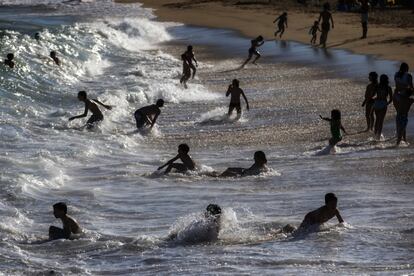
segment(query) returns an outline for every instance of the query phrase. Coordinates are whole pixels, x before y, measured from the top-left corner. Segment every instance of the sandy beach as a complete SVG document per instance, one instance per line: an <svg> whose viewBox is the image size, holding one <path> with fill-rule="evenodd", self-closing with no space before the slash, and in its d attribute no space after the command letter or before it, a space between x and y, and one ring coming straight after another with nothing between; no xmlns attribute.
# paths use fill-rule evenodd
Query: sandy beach
<svg viewBox="0 0 414 276"><path fill-rule="evenodd" d="M192 25L219 28L227 28L236 30L249 37L254 37L260 34L267 39L274 39L274 28L273 20L285 10L289 13L288 21L289 26L285 33L283 39L305 43L309 43L310 38L308 31L313 21L318 18L318 8L314 7L306 10L293 5L283 10L279 6L257 5L233 5L222 3L224 1L196 1L162 0L157 1L149 0L116 0L124 3L141 2L146 7L152 8L161 21L174 21ZM396 18L410 18L410 11L399 11L397 15L393 10L383 12L376 12L372 14L372 19L369 26L368 39L360 40L361 32L360 15L355 13L347 13L333 12L335 27L329 34L328 43L328 48L338 48L345 49L362 54L374 55L384 59L414 63L414 48L412 43L414 36L414 30L410 20L403 24Z"/></svg>

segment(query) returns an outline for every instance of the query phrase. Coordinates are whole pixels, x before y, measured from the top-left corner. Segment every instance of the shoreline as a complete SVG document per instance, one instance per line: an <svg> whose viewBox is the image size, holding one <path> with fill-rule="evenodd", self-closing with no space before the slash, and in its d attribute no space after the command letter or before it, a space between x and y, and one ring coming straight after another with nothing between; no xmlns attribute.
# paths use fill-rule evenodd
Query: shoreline
<svg viewBox="0 0 414 276"><path fill-rule="evenodd" d="M260 34L264 36L266 40L273 40L274 25L273 20L283 11L266 9L262 6L256 5L231 6L224 5L220 2L191 3L184 6L176 5L184 1L174 0L161 0L157 1L145 0L114 0L119 3L140 3L147 8L151 8L159 21L179 22L189 25L212 28L230 29L239 32L244 36L253 38ZM374 24L369 24L368 39L360 39L361 33L360 19L359 14L342 13L334 12L335 29L331 30L328 39L328 49L343 49L358 54L368 55L383 59L414 64L414 44L410 43L410 38L414 38L414 29L393 27ZM318 13L310 13L288 8L289 20L289 26L286 30L282 40L309 44L310 37L307 32L314 20L318 18Z"/></svg>

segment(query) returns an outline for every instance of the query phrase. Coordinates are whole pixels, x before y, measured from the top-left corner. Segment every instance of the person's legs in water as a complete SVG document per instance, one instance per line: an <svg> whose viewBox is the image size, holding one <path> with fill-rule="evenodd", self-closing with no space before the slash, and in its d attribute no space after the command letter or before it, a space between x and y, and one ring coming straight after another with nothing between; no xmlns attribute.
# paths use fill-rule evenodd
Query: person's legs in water
<svg viewBox="0 0 414 276"><path fill-rule="evenodd" d="M69 235L61 228L56 227L54 226L50 226L49 231L49 238L50 240L63 239L69 239L70 237L70 233Z"/></svg>
<svg viewBox="0 0 414 276"><path fill-rule="evenodd" d="M387 109L388 108L384 108L382 109L375 109L375 115L376 119L375 124L375 130L374 132L377 138L380 139L382 132L383 124Z"/></svg>
<svg viewBox="0 0 414 276"><path fill-rule="evenodd" d="M189 66L191 68L192 72L192 78L193 80L196 74L196 68L193 63L190 63Z"/></svg>
<svg viewBox="0 0 414 276"><path fill-rule="evenodd" d="M89 119L86 124L87 128L87 129L91 129L95 127L97 123L103 120L103 116L96 115L92 115Z"/></svg>
<svg viewBox="0 0 414 276"><path fill-rule="evenodd" d="M232 115L233 111L235 108L235 106L231 103L230 103L228 111L228 117L230 117Z"/></svg>
<svg viewBox="0 0 414 276"><path fill-rule="evenodd" d="M168 174L173 169L174 169L179 173L184 173L188 170L186 166L184 164L180 163L174 163L170 164L167 168L165 172L165 174Z"/></svg>
<svg viewBox="0 0 414 276"><path fill-rule="evenodd" d="M256 55L256 57L252 63L255 64L256 64L256 62L261 56L259 52L257 50L256 52L255 50L254 55Z"/></svg>
<svg viewBox="0 0 414 276"><path fill-rule="evenodd" d="M244 63L243 63L241 67L243 68L251 59L253 55L253 51L254 52L252 49L249 49L249 53L248 57Z"/></svg>
<svg viewBox="0 0 414 276"><path fill-rule="evenodd" d="M237 114L236 120L239 120L240 119L242 114L241 105L239 104L234 108L236 108Z"/></svg>
<svg viewBox="0 0 414 276"><path fill-rule="evenodd" d="M366 112L365 114L367 123L367 127L366 131L373 130L374 124L374 115L373 104L371 103L367 103L365 106Z"/></svg>
<svg viewBox="0 0 414 276"><path fill-rule="evenodd" d="M233 177L240 176L242 175L244 170L246 170L243 168L229 168L225 170L220 176L221 177Z"/></svg>
<svg viewBox="0 0 414 276"><path fill-rule="evenodd" d="M406 141L406 128L408 121L408 120L407 116L397 114L396 118L397 134L397 145L399 145L401 141L407 142Z"/></svg>
<svg viewBox="0 0 414 276"><path fill-rule="evenodd" d="M332 148L333 147L343 139L337 137L333 137L329 139L329 144Z"/></svg>

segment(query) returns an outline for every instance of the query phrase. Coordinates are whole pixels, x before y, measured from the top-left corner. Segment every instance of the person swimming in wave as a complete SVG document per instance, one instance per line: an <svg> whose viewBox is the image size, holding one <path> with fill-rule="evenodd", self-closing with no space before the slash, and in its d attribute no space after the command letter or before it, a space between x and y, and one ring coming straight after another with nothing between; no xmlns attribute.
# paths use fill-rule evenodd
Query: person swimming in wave
<svg viewBox="0 0 414 276"><path fill-rule="evenodd" d="M14 55L13 53L9 53L8 55L7 53L7 59L4 60L4 63L5 65L11 67L9 68L14 68L15 66L15 64L13 60L14 60Z"/></svg>
<svg viewBox="0 0 414 276"><path fill-rule="evenodd" d="M198 63L195 57L194 50L193 52L193 47L194 46L190 45L187 47L187 51L184 54L184 56L187 61L188 65L192 71L192 78L193 80L196 74L196 67L198 67ZM193 61L195 62L195 66L194 67Z"/></svg>
<svg viewBox="0 0 414 276"><path fill-rule="evenodd" d="M242 64L241 68L245 68L243 67L250 61L254 54L256 57L252 63L255 64L256 64L256 62L261 56L257 49L259 47L263 45L264 44L264 40L262 36L260 34L258 37L252 40L251 41L251 46L248 51L249 55L246 61Z"/></svg>
<svg viewBox="0 0 414 276"><path fill-rule="evenodd" d="M154 126L161 112L160 107L161 109L164 105L164 100L159 98L155 104L143 107L135 111L134 115L136 122L137 129L141 129L148 125L150 126L150 130Z"/></svg>
<svg viewBox="0 0 414 276"><path fill-rule="evenodd" d="M369 75L369 79L370 83L366 88L365 94L365 98L362 104L362 107L366 106L365 107L365 115L367 123L367 127L366 131L373 131L375 119L374 114L374 102L373 98L378 85L378 74L375 72L370 72Z"/></svg>
<svg viewBox="0 0 414 276"><path fill-rule="evenodd" d="M49 240L64 239L69 239L73 238L73 235L80 234L82 233L82 229L76 221L76 220L71 217L67 215L67 206L64 202L60 202L53 205L53 213L56 218L61 219L64 228L54 227L56 226L50 226L49 231Z"/></svg>
<svg viewBox="0 0 414 276"><path fill-rule="evenodd" d="M254 164L249 168L248 169L236 167L226 169L223 173L218 176L221 177L228 177L247 176L251 176L258 175L265 172L269 171L269 169L267 166L267 161L265 153L262 151L256 151L254 154Z"/></svg>
<svg viewBox="0 0 414 276"><path fill-rule="evenodd" d="M50 56L55 63L56 65L60 66L61 64L60 60L57 56L57 53L55 51L51 51L50 54Z"/></svg>
<svg viewBox="0 0 414 276"><path fill-rule="evenodd" d="M180 81L181 85L182 83L183 85L186 90L188 88L187 83L191 76L191 68L189 64L185 54L183 54L182 53L181 58L183 62L183 70L182 75Z"/></svg>
<svg viewBox="0 0 414 276"><path fill-rule="evenodd" d="M343 126L341 122L341 113L339 110L335 109L331 111L331 118L327 118L320 116L321 119L330 122L330 128L332 137L329 140L329 146L332 148L339 142L342 140L341 129L346 135L347 133Z"/></svg>
<svg viewBox="0 0 414 276"><path fill-rule="evenodd" d="M388 105L392 102L393 95L392 94L392 89L389 85L389 80L387 75L384 74L380 76L380 81L375 90L373 96L374 104L373 109L374 107L375 117L374 134L376 139L379 140L381 139L383 125L387 110Z"/></svg>
<svg viewBox="0 0 414 276"><path fill-rule="evenodd" d="M288 23L287 12L285 12L282 14L273 21L273 23L279 22L278 23L278 29L274 34L275 38L278 34L280 34L279 37L281 38L285 31L285 27L288 28Z"/></svg>
<svg viewBox="0 0 414 276"><path fill-rule="evenodd" d="M231 98L228 113L229 118L232 114L234 109L236 109L237 113L237 120L240 119L242 112L241 104L240 99L241 95L243 97L246 103L246 107L248 111L249 109L249 104L244 92L239 86L239 80L235 79L233 79L231 86L230 84L226 93L226 97L230 96L231 94Z"/></svg>
<svg viewBox="0 0 414 276"><path fill-rule="evenodd" d="M165 167L168 166L166 170L165 169L165 174L168 174L173 169L174 169L179 173L185 173L188 171L193 171L196 169L196 165L188 153L189 153L190 149L188 145L186 144L180 144L178 147L178 154L174 158L170 160L166 163L158 168L157 170L161 170ZM174 163L174 162L179 159L183 162L181 163Z"/></svg>
<svg viewBox="0 0 414 276"><path fill-rule="evenodd" d="M407 144L406 133L406 129L408 122L408 114L412 104L414 103L414 99L412 98L411 97L413 93L413 89L407 89L400 97L400 98L396 106L397 113L396 118L397 140L397 146L400 145L401 141L403 141Z"/></svg>
<svg viewBox="0 0 414 276"><path fill-rule="evenodd" d="M87 93L84 91L80 91L78 94L78 100L85 103L85 110L83 114L69 118L69 122L75 119L86 117L88 113L88 111L92 111L92 115L86 123L87 129L92 129L96 124L104 119L104 117L102 113L98 107L94 102L95 102L104 107L107 109L111 110L112 106L106 105L102 103L96 99L90 100L87 97Z"/></svg>

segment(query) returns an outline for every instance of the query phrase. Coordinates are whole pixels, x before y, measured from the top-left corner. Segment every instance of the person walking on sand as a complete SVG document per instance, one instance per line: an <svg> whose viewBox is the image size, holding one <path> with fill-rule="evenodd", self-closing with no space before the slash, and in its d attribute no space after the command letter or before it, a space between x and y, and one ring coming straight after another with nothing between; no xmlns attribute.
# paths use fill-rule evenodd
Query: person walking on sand
<svg viewBox="0 0 414 276"><path fill-rule="evenodd" d="M313 45L317 44L316 43L317 38L317 34L318 30L320 33L321 31L319 27L319 23L318 21L314 21L314 23L312 27L310 28L309 32L312 36L310 43Z"/></svg>
<svg viewBox="0 0 414 276"><path fill-rule="evenodd" d="M362 0L360 1L361 7L360 6L361 19L362 31L362 35L361 39L365 39L367 38L368 24L368 20L369 4L368 0Z"/></svg>
<svg viewBox="0 0 414 276"><path fill-rule="evenodd" d="M278 22L278 30L274 33L275 37L277 37L278 34L280 34L279 37L281 38L285 30L285 27L288 28L287 17L287 13L285 12L282 14L273 21L273 23L274 23Z"/></svg>
<svg viewBox="0 0 414 276"><path fill-rule="evenodd" d="M365 98L362 104L362 107L366 106L365 107L365 114L367 123L367 127L366 131L372 131L374 127L375 118L374 117L374 101L373 99L376 88L377 90L378 82L378 74L375 72L371 72L369 75L369 79L370 83L366 88L365 94Z"/></svg>
<svg viewBox="0 0 414 276"><path fill-rule="evenodd" d="M380 81L377 88L374 92L374 104L375 118L376 116L374 129L375 137L378 141L381 139L382 130L385 117L387 111L387 107L392 101L392 90L389 84L389 80L387 75L384 74L380 76Z"/></svg>
<svg viewBox="0 0 414 276"><path fill-rule="evenodd" d="M256 64L256 62L261 56L257 49L259 47L263 45L264 44L264 40L262 36L260 34L258 37L252 40L251 41L251 46L248 51L249 55L245 62L242 64L241 68L245 68L243 67L250 61L254 54L256 57L252 63L255 64Z"/></svg>
<svg viewBox="0 0 414 276"><path fill-rule="evenodd" d="M318 20L319 24L322 21L321 25L322 33L320 37L320 45L326 48L326 44L329 32L332 24L332 29L334 29L334 23L332 15L329 10L330 10L330 4L326 2L323 6L323 10L320 14L320 16Z"/></svg>

